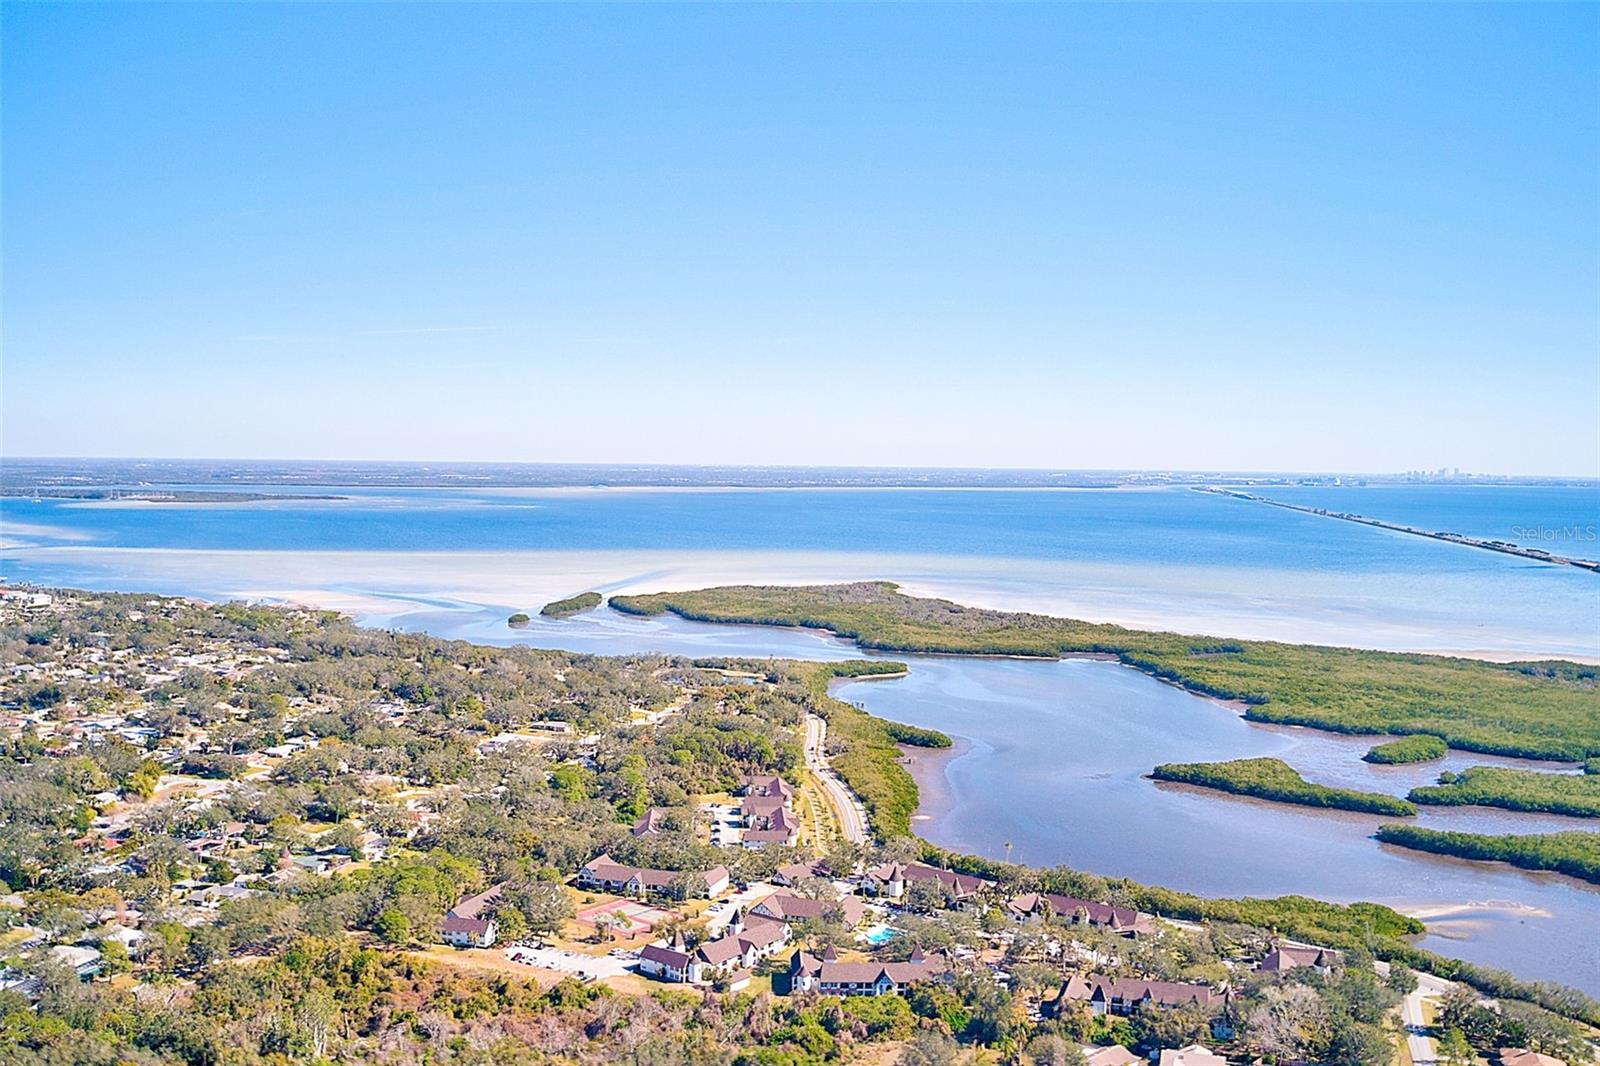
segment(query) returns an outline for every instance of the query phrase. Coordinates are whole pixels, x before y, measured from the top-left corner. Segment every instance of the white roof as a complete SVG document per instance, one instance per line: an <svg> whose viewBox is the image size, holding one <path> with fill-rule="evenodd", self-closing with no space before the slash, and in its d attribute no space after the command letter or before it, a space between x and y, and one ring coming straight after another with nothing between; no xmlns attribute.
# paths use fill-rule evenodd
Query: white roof
<svg viewBox="0 0 1600 1066"><path fill-rule="evenodd" d="M1160 1066L1226 1066L1225 1059L1199 1044L1193 1044L1180 1049L1163 1049L1160 1058Z"/></svg>

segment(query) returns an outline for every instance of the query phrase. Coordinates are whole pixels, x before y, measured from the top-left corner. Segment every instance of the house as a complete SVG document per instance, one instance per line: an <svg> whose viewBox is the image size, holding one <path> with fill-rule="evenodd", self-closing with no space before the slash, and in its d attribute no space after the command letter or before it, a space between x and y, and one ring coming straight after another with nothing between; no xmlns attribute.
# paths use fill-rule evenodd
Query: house
<svg viewBox="0 0 1600 1066"><path fill-rule="evenodd" d="M687 982L695 979L690 975L693 959L680 935L670 945L648 944L639 953L639 969L641 973L669 982Z"/></svg>
<svg viewBox="0 0 1600 1066"><path fill-rule="evenodd" d="M328 877L338 870L351 863L349 856L335 853L321 853L317 854L289 856L286 861L280 861L280 868L295 868L324 877Z"/></svg>
<svg viewBox="0 0 1600 1066"><path fill-rule="evenodd" d="M1067 1004L1085 1003L1095 1015L1113 1014L1129 1015L1145 1004L1166 1008L1193 1005L1207 1008L1225 1003L1226 993L1217 993L1207 985L1075 974L1064 982L1055 998L1044 1005L1046 1015L1058 1014Z"/></svg>
<svg viewBox="0 0 1600 1066"><path fill-rule="evenodd" d="M744 797L739 804L740 815L747 827L760 828L770 823L773 818L786 810L788 806L787 797L758 795Z"/></svg>
<svg viewBox="0 0 1600 1066"><path fill-rule="evenodd" d="M866 913L866 906L855 896L846 896L837 900L826 900L803 897L787 891L772 893L753 906L750 913L754 915L790 921L824 921L830 913L839 914L845 925L852 928L860 924Z"/></svg>
<svg viewBox="0 0 1600 1066"><path fill-rule="evenodd" d="M468 948L485 948L493 945L498 936L498 927L494 917L465 918L448 913L441 923L441 938L445 943L455 947Z"/></svg>
<svg viewBox="0 0 1600 1066"><path fill-rule="evenodd" d="M471 918L481 917L487 911L491 911L501 898L504 887L503 881L478 894L464 898L451 908L449 913L460 917Z"/></svg>
<svg viewBox="0 0 1600 1066"><path fill-rule="evenodd" d="M1227 1060L1199 1044L1192 1044L1178 1049L1162 1049L1158 1066L1227 1066Z"/></svg>
<svg viewBox="0 0 1600 1066"><path fill-rule="evenodd" d="M903 869L903 882L906 888L916 883L931 882L941 885L959 905L994 887L994 882L984 878L919 864L908 864Z"/></svg>
<svg viewBox="0 0 1600 1066"><path fill-rule="evenodd" d="M1258 966L1260 972L1284 972L1299 968L1310 967L1325 975L1343 963L1339 953L1330 949L1307 946L1287 946L1275 945Z"/></svg>
<svg viewBox="0 0 1600 1066"><path fill-rule="evenodd" d="M794 790L780 776L755 776L747 777L740 793L746 797L775 797L786 803L794 797Z"/></svg>
<svg viewBox="0 0 1600 1066"><path fill-rule="evenodd" d="M714 898L728 888L728 871L721 865L700 873L688 873L622 865L603 852L579 870L576 883L581 887L637 897L654 895L675 897L682 894L682 885L687 880L690 893Z"/></svg>
<svg viewBox="0 0 1600 1066"><path fill-rule="evenodd" d="M786 887L793 887L801 881L810 878L826 878L830 872L824 860L819 858L785 865L778 867L771 880L775 884Z"/></svg>
<svg viewBox="0 0 1600 1066"><path fill-rule="evenodd" d="M359 847L362 855L365 859L376 861L386 858L388 853L388 841L382 834L369 830L363 833L360 839Z"/></svg>
<svg viewBox="0 0 1600 1066"><path fill-rule="evenodd" d="M1501 1048L1498 1053L1501 1066L1565 1066L1563 1060L1527 1049L1517 1048Z"/></svg>
<svg viewBox="0 0 1600 1066"><path fill-rule="evenodd" d="M758 821L754 828L746 828L741 835L741 843L744 848L759 849L769 845L792 846L797 842L799 834L798 820L786 809L780 808L767 817Z"/></svg>
<svg viewBox="0 0 1600 1066"><path fill-rule="evenodd" d="M752 915L748 923L736 909L724 935L690 950L680 935L670 943L647 945L640 953L639 972L663 981L698 983L744 971L789 943L792 933L787 922Z"/></svg>
<svg viewBox="0 0 1600 1066"><path fill-rule="evenodd" d="M815 991L823 995L850 996L878 996L897 993L912 985L941 977L949 971L948 961L939 955L927 956L917 948L906 962L840 962L830 947L820 957L798 950L791 959L787 973L790 994Z"/></svg>
<svg viewBox="0 0 1600 1066"><path fill-rule="evenodd" d="M651 836L658 835L666 830L665 819L667 812L666 808L652 807L632 826L631 831L632 836Z"/></svg>
<svg viewBox="0 0 1600 1066"><path fill-rule="evenodd" d="M747 848L757 849L771 845L793 846L797 842L799 834L799 821L789 806L794 793L792 787L778 777L753 777L747 779L742 791L743 795L738 809L743 831L740 842Z"/></svg>
<svg viewBox="0 0 1600 1066"><path fill-rule="evenodd" d="M252 897L259 894L254 890L235 883L220 885L205 885L192 892L187 899L189 903L211 910L218 909L223 903Z"/></svg>
<svg viewBox="0 0 1600 1066"><path fill-rule="evenodd" d="M148 935L137 929L124 926L118 926L100 938L100 943L113 942L120 943L130 956L137 957L142 953L144 945L148 939Z"/></svg>
<svg viewBox="0 0 1600 1066"><path fill-rule="evenodd" d="M905 865L899 863L887 862L868 867L857 879L858 887L865 893L890 899L898 899L903 895L905 886Z"/></svg>
<svg viewBox="0 0 1600 1066"><path fill-rule="evenodd" d="M1087 1066L1133 1066L1137 1063L1145 1063L1143 1059L1118 1043L1103 1047L1085 1046L1083 1050Z"/></svg>
<svg viewBox="0 0 1600 1066"><path fill-rule="evenodd" d="M102 953L95 948L83 946L56 945L50 949L49 954L52 959L74 970L80 979L88 980L100 973L102 962Z"/></svg>
<svg viewBox="0 0 1600 1066"><path fill-rule="evenodd" d="M726 933L720 938L702 944L696 953L699 964L699 980L710 980L743 969L747 969L789 944L793 932L787 922L753 914L746 920L736 913Z"/></svg>
<svg viewBox="0 0 1600 1066"><path fill-rule="evenodd" d="M1132 936L1153 931L1154 923L1152 918L1134 909L1050 893L1024 893L1007 902L1007 911L1023 921L1038 920L1047 912L1063 923L1088 925L1106 929L1119 935Z"/></svg>
<svg viewBox="0 0 1600 1066"><path fill-rule="evenodd" d="M493 915L493 907L500 900L504 884L497 884L479 894L462 899L447 913L441 925L441 937L445 943L458 947L475 947L482 948L492 946L498 936L498 927Z"/></svg>

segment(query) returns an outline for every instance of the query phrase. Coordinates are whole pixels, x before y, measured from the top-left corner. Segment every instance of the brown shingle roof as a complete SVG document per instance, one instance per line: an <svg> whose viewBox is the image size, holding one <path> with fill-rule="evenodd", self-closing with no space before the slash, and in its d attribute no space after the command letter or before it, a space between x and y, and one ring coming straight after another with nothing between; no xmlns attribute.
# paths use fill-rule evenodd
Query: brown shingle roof
<svg viewBox="0 0 1600 1066"><path fill-rule="evenodd" d="M688 964L691 957L687 954L662 945L650 944L640 950L640 960L655 962L682 971Z"/></svg>
<svg viewBox="0 0 1600 1066"><path fill-rule="evenodd" d="M1136 1003L1148 999L1161 1006L1178 1006L1188 1004L1207 1006L1223 998L1207 985L1187 983L1075 974L1062 984L1058 997L1070 1000Z"/></svg>
<svg viewBox="0 0 1600 1066"><path fill-rule="evenodd" d="M932 867L921 864L909 864L904 869L904 880L909 883L920 881L938 881L958 897L969 896L993 886L994 882L980 877Z"/></svg>
<svg viewBox="0 0 1600 1066"><path fill-rule="evenodd" d="M1338 953L1327 949L1315 947L1278 946L1268 953L1258 968L1266 972L1279 972L1302 967L1324 967L1337 965L1339 961Z"/></svg>
<svg viewBox="0 0 1600 1066"><path fill-rule="evenodd" d="M461 918L478 918L484 910L490 907L500 899L504 887L503 883L495 885L483 892L463 899L450 910L450 915Z"/></svg>

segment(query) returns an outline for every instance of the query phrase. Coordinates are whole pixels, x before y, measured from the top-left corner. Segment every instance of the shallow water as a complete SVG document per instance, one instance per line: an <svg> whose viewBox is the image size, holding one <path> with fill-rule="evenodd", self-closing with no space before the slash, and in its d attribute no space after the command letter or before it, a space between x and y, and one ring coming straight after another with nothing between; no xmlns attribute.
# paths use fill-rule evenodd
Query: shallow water
<svg viewBox="0 0 1600 1066"><path fill-rule="evenodd" d="M1374 900L1411 912L1458 914L1421 943L1437 951L1600 992L1600 891L1574 879L1415 853L1378 844L1369 835L1390 818L1306 809L1150 781L1144 776L1159 762L1278 756L1314 781L1398 794L1442 772L1478 763L1552 766L1460 754L1424 766L1374 767L1359 761L1372 740L1248 723L1229 707L1184 693L1113 662L916 659L906 679L846 683L835 694L884 717L940 729L963 741L952 755L915 751L911 768L924 797L915 826L920 835L946 847L1039 865L1061 864L1210 895L1308 894L1337 901ZM1594 828L1594 821L1473 808L1423 808L1417 825L1474 832L1531 832Z"/></svg>
<svg viewBox="0 0 1600 1066"><path fill-rule="evenodd" d="M965 602L1203 633L1392 648L1600 658L1600 584L1592 574L1183 490L1094 492L528 492L366 490L343 502L103 506L54 501L0 500L0 575L44 584L306 602L347 610L361 621L492 643L516 642L602 654L649 652L840 659L862 653L819 633L630 618L604 609L511 632L505 616L584 589L655 591L723 583L886 578ZM1111 663L1071 659L1061 663L916 657L906 679L845 684L839 693L886 717L941 728L963 741L951 756L920 754L913 770L924 790L917 831L943 845L1036 864L1061 863L1203 893L1264 895L1297 892L1338 900L1372 899L1431 916L1429 948L1600 992L1600 892L1571 879L1406 852L1371 841L1378 817L1310 811L1150 782L1143 777L1156 763L1277 754L1316 781L1399 793L1446 770L1492 759L1456 755L1441 763L1380 769L1358 761L1370 741L1246 723L1232 711ZM1588 497L1521 495L1472 497L1484 530L1518 522L1569 523ZM1469 809L1426 810L1419 824L1484 831L1536 831L1575 825L1568 819ZM1461 507L1423 489L1386 497L1384 517L1427 525L1429 516Z"/></svg>
<svg viewBox="0 0 1600 1066"><path fill-rule="evenodd" d="M1181 691L1117 663L1083 659L1049 661L894 655L911 666L905 678L853 681L836 685L834 694L885 718L941 729L958 739L952 753L910 750L910 767L923 795L914 826L919 834L944 847L1039 865L1061 864L1204 894L1267 896L1298 892L1336 901L1373 900L1425 917L1431 924L1422 946L1533 978L1557 980L1600 995L1600 890L1574 879L1434 856L1381 845L1369 837L1387 819L1347 812L1316 811L1150 781L1145 776L1157 763L1277 755L1314 781L1400 794L1444 771L1481 763L1558 770L1560 765L1456 753L1434 763L1382 768L1359 761L1375 738L1347 737L1301 728L1250 724L1228 706ZM811 630L694 624L671 616L639 619L603 609L512 633L498 617L450 630L451 637L611 654L653 651L700 656L773 656L831 660L865 656L855 645ZM1595 828L1594 821L1474 808L1424 808L1416 824L1480 832L1530 832Z"/></svg>
<svg viewBox="0 0 1600 1066"><path fill-rule="evenodd" d="M448 609L518 611L582 590L655 591L733 581L794 582L882 578L977 605L1021 609L1184 632L1396 649L1600 659L1600 579L1589 573L1183 489L1054 491L854 490L627 491L310 489L351 495L349 500L206 504L106 504L53 500L0 499L0 574L14 581L330 602L379 620ZM1599 503L1569 490L1483 489L1473 499L1474 513L1493 528L1525 522L1564 528ZM1425 514L1459 507L1425 487L1387 490L1390 510Z"/></svg>

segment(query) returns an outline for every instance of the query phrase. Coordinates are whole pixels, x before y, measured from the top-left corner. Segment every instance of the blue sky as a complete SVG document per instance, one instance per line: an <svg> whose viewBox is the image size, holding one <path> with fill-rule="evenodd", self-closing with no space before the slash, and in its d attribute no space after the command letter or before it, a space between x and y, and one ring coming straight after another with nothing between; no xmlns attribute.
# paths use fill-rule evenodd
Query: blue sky
<svg viewBox="0 0 1600 1066"><path fill-rule="evenodd" d="M1486 472L1600 474L1600 12L1596 5L846 7L139 5L7 5L3 21L4 450L16 454L1385 470L1448 466Z"/></svg>

